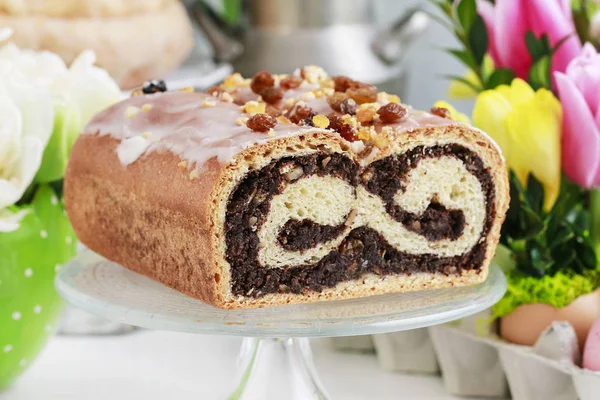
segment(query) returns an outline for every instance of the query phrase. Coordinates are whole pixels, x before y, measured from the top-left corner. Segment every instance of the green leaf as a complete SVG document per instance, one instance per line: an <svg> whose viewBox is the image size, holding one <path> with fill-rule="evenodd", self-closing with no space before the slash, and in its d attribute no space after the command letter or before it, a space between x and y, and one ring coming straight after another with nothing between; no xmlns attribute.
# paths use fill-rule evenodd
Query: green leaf
<svg viewBox="0 0 600 400"><path fill-rule="evenodd" d="M469 68L473 70L477 68L477 65L473 57L468 51L457 49L446 49L447 52L453 55L462 62Z"/></svg>
<svg viewBox="0 0 600 400"><path fill-rule="evenodd" d="M481 92L482 88L469 81L462 77L454 75L444 75L444 77L451 80L455 80L460 82L463 83L468 86L476 92Z"/></svg>
<svg viewBox="0 0 600 400"><path fill-rule="evenodd" d="M486 89L493 89L503 84L508 85L512 82L515 77L515 73L512 70L504 68L494 70L486 83Z"/></svg>
<svg viewBox="0 0 600 400"><path fill-rule="evenodd" d="M522 205L521 210L522 211L521 216L521 238L534 238L538 235L544 230L545 226L540 216L528 206Z"/></svg>
<svg viewBox="0 0 600 400"><path fill-rule="evenodd" d="M75 140L79 134L81 126L81 120L78 109L65 102L57 102L54 107L55 111L55 116L53 132L43 154L41 166L36 175L35 181L41 183L51 182L60 179L64 176L69 154Z"/></svg>
<svg viewBox="0 0 600 400"><path fill-rule="evenodd" d="M548 234L549 238L548 245L551 248L556 247L562 245L566 243L575 237L575 233L570 227L569 225L564 224L554 231L548 230Z"/></svg>
<svg viewBox="0 0 600 400"><path fill-rule="evenodd" d="M532 66L529 73L529 80L533 89L537 90L541 88L545 88L551 91L552 87L550 72L551 59L550 56L544 56L537 60Z"/></svg>
<svg viewBox="0 0 600 400"><path fill-rule="evenodd" d="M566 246L558 250L552 252L553 264L552 262L550 273L553 274L566 269L571 266L577 257L576 251L572 247Z"/></svg>
<svg viewBox="0 0 600 400"><path fill-rule="evenodd" d="M530 173L528 180L527 188L526 192L529 204L534 211L541 214L544 200L544 189L541 183Z"/></svg>
<svg viewBox="0 0 600 400"><path fill-rule="evenodd" d="M472 24L470 32L468 34L468 43L477 64L477 65L481 65L488 48L488 39L487 30L484 22L480 15L476 15L475 19Z"/></svg>
<svg viewBox="0 0 600 400"><path fill-rule="evenodd" d="M545 42L543 38L545 35L538 39L532 31L527 31L525 37L526 45L529 52L532 57L534 62L545 56L550 55L550 48L546 45L547 41L547 35Z"/></svg>
<svg viewBox="0 0 600 400"><path fill-rule="evenodd" d="M458 4L457 9L457 13L459 21L465 32L467 36L468 36L472 26L477 16L477 6L475 0L461 0Z"/></svg>

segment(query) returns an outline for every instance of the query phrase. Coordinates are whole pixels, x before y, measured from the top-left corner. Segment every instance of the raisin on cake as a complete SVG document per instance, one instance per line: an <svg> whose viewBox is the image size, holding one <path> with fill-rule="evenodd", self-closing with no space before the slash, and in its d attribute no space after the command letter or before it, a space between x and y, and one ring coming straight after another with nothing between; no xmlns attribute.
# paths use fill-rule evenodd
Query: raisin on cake
<svg viewBox="0 0 600 400"><path fill-rule="evenodd" d="M157 82L94 117L74 146L66 175L65 198L70 219L81 241L99 254L184 293L221 308L242 308L369 296L377 294L475 284L486 278L508 204L508 185L504 161L495 143L483 132L451 119L446 110L418 111L370 85L342 77L329 77L319 67L306 67L286 76L261 72L249 80L236 73L206 93L168 92Z"/></svg>

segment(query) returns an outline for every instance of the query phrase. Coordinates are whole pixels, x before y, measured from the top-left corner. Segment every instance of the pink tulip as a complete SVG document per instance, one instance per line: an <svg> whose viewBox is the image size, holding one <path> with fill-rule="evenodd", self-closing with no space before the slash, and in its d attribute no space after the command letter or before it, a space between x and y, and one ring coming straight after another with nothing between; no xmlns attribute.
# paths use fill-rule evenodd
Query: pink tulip
<svg viewBox="0 0 600 400"><path fill-rule="evenodd" d="M578 55L581 49L581 43L576 33L570 4L570 0L496 0L495 5L486 0L477 0L478 10L486 25L488 32L489 52L495 63L496 67L508 68L514 71L517 76L526 80L532 64L532 58L527 49L525 35L527 31L532 31L538 38L546 33L552 46L568 35L573 35L563 43L553 57L552 64L552 71L564 72L569 62Z"/></svg>
<svg viewBox="0 0 600 400"><path fill-rule="evenodd" d="M590 43L586 43L580 55L573 60L566 68L566 73L556 72L554 75L563 108L562 163L565 174L573 181L586 188L600 186L600 55Z"/></svg>

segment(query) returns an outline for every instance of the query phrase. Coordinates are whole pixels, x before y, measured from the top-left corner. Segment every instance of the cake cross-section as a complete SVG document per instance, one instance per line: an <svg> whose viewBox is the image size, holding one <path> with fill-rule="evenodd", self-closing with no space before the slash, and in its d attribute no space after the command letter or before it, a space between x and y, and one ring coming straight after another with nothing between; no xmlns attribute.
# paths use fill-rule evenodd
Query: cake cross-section
<svg viewBox="0 0 600 400"><path fill-rule="evenodd" d="M486 279L508 205L508 185L504 162L497 146L484 132L453 120L446 110L416 111L396 97L346 77L329 77L321 68L309 66L288 75L273 75L263 70L250 80L235 74L203 94L186 91L141 91L95 116L74 145L65 180L65 199L70 219L81 241L98 254L184 293L221 308L244 308L359 297L387 293L477 284Z"/></svg>

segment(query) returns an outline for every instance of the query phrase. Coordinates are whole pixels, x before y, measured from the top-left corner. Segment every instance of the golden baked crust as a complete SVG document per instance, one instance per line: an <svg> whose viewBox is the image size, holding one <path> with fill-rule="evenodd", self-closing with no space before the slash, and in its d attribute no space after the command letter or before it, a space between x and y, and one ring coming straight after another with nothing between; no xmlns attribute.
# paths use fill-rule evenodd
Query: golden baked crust
<svg viewBox="0 0 600 400"><path fill-rule="evenodd" d="M450 138L462 141L469 146L475 146L487 166L492 166L495 173L497 214L492 230L489 234L486 258L480 270L466 270L459 276L446 275L442 273L387 276L365 276L358 280L343 282L322 292L271 294L256 298L231 295L229 290L230 280L228 264L224 257L225 247L223 224L227 195L247 171L235 165L223 166L213 159L207 163L205 171L193 180L178 165L182 159L171 153L152 153L128 166L125 173L115 151L118 141L108 136L84 135L78 139L73 149L66 175L65 200L69 215L78 236L89 248L109 259L191 296L218 307L230 309L279 305L306 302L360 297L393 292L441 288L481 283L487 276L508 203L508 185L502 159L492 143L472 130L460 125L440 128L425 128L400 138L395 146L401 147L407 144L434 142L438 139ZM307 136L311 147L326 144L340 151L348 152L348 147L337 136L320 133ZM263 155L273 149L273 145L250 148L246 153L260 165L268 161ZM283 139L277 146L280 150L300 143L301 136Z"/></svg>
<svg viewBox="0 0 600 400"><path fill-rule="evenodd" d="M14 15L0 14L0 26L13 28L14 32L10 40L20 47L38 50L48 50L58 54L67 64L71 62L84 50L91 49L96 53L98 65L106 69L122 88L132 88L140 85L147 80L162 77L182 63L189 54L193 46L193 35L191 25L186 12L182 4L173 1L165 3L163 7L121 17L97 18L56 18L37 15Z"/></svg>

